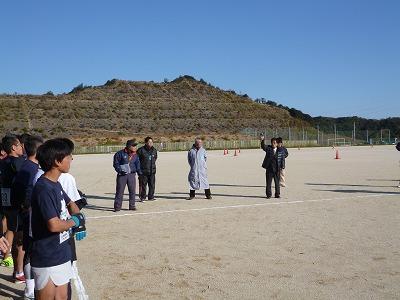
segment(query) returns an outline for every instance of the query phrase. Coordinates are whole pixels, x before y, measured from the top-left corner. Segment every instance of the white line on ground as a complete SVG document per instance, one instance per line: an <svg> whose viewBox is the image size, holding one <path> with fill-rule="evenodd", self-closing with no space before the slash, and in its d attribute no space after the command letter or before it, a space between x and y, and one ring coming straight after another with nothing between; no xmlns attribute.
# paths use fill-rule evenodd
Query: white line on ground
<svg viewBox="0 0 400 300"><path fill-rule="evenodd" d="M233 205L225 206L206 207L200 208L183 209L173 210L158 211L148 212L140 212L132 213L118 214L98 216L86 217L88 219L96 220L94 219L114 218L130 216L153 215L162 214L166 214L184 212L202 211L209 210L227 209L242 208L273 205L279 205L292 204L312 202L321 202L338 200L342 200L362 198L370 198L388 196L399 196L398 192L397 193L389 194L361 195L348 197L328 198L321 199L303 200L289 201L269 202L250 204Z"/></svg>

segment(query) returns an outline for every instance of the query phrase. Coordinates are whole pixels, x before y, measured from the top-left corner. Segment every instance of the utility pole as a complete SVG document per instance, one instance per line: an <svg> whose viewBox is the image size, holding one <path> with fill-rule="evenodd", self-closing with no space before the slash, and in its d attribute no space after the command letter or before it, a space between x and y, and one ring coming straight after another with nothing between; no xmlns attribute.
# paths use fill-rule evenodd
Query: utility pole
<svg viewBox="0 0 400 300"><path fill-rule="evenodd" d="M305 136L304 127L302 129L303 133L302 131L303 135L303 142L305 140Z"/></svg>
<svg viewBox="0 0 400 300"><path fill-rule="evenodd" d="M389 133L389 145L390 143L390 129L387 131L389 131L388 135Z"/></svg>
<svg viewBox="0 0 400 300"><path fill-rule="evenodd" d="M355 143L356 137L356 126L354 121L353 123L353 143Z"/></svg>
<svg viewBox="0 0 400 300"><path fill-rule="evenodd" d="M366 131L366 138L367 144L369 142L369 138L368 129Z"/></svg>
<svg viewBox="0 0 400 300"><path fill-rule="evenodd" d="M291 139L291 129L289 126L288 131L288 138L290 142Z"/></svg>
<svg viewBox="0 0 400 300"><path fill-rule="evenodd" d="M383 138L382 129L380 130L381 136L381 142L383 142Z"/></svg>
<svg viewBox="0 0 400 300"><path fill-rule="evenodd" d="M320 136L319 129L319 125L317 125L317 144L320 144Z"/></svg>
<svg viewBox="0 0 400 300"><path fill-rule="evenodd" d="M334 145L336 146L337 133L336 128L336 124L334 124Z"/></svg>

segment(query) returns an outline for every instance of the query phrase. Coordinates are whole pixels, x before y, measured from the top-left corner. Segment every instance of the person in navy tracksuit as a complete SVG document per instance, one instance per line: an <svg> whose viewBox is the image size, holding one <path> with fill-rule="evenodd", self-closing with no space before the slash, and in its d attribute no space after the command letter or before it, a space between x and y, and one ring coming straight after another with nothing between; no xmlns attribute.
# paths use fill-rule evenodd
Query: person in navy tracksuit
<svg viewBox="0 0 400 300"><path fill-rule="evenodd" d="M125 148L119 151L114 155L113 164L114 169L117 173L116 184L116 191L114 205L114 211L116 212L120 211L122 206L123 196L126 185L128 185L129 195L129 210L136 210L135 202L136 194L136 172L140 175L142 174L139 158L136 153L137 144L135 140L128 140Z"/></svg>

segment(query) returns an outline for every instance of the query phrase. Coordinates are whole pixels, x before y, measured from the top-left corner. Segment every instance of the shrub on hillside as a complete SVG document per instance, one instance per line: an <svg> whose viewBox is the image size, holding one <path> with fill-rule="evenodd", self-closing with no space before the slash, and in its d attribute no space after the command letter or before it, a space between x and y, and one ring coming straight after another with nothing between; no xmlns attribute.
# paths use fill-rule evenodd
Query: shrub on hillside
<svg viewBox="0 0 400 300"><path fill-rule="evenodd" d="M79 92L84 90L88 88L90 88L93 86L86 86L82 84L84 83L82 83L72 89L69 94L71 94Z"/></svg>

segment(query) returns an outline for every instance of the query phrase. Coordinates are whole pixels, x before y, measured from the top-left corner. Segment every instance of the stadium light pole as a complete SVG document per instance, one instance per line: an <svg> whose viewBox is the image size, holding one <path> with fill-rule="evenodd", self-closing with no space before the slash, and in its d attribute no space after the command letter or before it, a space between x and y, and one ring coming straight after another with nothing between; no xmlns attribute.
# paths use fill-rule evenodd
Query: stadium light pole
<svg viewBox="0 0 400 300"><path fill-rule="evenodd" d="M336 124L334 124L334 143L336 147L337 130L336 132Z"/></svg>

